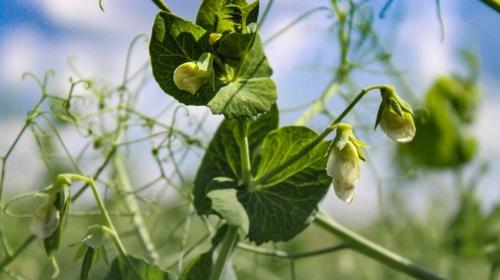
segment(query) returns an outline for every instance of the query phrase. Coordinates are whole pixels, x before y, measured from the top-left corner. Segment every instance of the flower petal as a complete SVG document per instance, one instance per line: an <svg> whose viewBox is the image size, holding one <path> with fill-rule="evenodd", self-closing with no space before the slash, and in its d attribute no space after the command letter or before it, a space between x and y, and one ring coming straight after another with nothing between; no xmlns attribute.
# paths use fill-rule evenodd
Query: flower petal
<svg viewBox="0 0 500 280"><path fill-rule="evenodd" d="M339 182L335 182L335 179L333 183L333 184L335 192L337 196L337 197L346 203L350 204L352 202L354 195L355 189L354 185L350 184L344 184Z"/></svg>
<svg viewBox="0 0 500 280"><path fill-rule="evenodd" d="M59 224L60 217L59 216L59 212L51 202L38 208L35 213L33 217L32 221L30 225L30 232L40 238L44 239L50 237L56 230Z"/></svg>

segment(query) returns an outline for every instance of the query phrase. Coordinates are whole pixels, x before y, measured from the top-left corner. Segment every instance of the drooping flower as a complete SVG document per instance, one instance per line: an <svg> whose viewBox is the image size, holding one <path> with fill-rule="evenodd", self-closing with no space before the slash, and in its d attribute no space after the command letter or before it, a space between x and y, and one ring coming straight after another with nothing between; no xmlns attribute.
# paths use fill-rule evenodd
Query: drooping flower
<svg viewBox="0 0 500 280"><path fill-rule="evenodd" d="M195 60L190 62L186 62L180 65L176 68L174 72L173 79L175 84L179 89L187 91L194 95L203 85L209 81L209 73L199 68L198 64Z"/></svg>
<svg viewBox="0 0 500 280"><path fill-rule="evenodd" d="M381 89L382 101L377 115L377 119L375 125L375 129L380 123L380 126L385 133L392 139L401 143L406 143L412 141L416 133L416 129L413 117L413 112L410 105L398 96L394 88L390 87L385 87Z"/></svg>
<svg viewBox="0 0 500 280"><path fill-rule="evenodd" d="M30 225L30 230L32 234L40 238L45 239L51 236L56 230L59 224L60 220L60 216L59 212L54 205L52 199L48 204L43 205L36 210Z"/></svg>
<svg viewBox="0 0 500 280"><path fill-rule="evenodd" d="M338 198L347 203L351 203L354 196L355 184L359 182L361 169L361 160L364 160L364 155L361 149L362 147L366 147L366 144L356 138L353 133L351 125L343 123L337 126L336 135L330 148L326 170L328 175L332 178L333 187Z"/></svg>

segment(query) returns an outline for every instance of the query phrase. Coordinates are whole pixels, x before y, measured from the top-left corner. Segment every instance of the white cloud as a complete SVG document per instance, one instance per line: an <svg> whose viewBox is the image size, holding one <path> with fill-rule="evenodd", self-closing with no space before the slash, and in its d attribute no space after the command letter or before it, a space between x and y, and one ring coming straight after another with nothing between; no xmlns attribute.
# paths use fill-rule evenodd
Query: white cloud
<svg viewBox="0 0 500 280"><path fill-rule="evenodd" d="M441 38L440 28L434 1L407 1L407 13L398 25L396 56L403 69L407 70L412 78L420 82L416 83L416 90L423 90L438 75L448 73L456 67L457 55L457 47L459 35L457 32L461 29L460 22L452 11L456 9L456 4L450 3L443 3L442 10L445 29L445 36L443 41Z"/></svg>
<svg viewBox="0 0 500 280"><path fill-rule="evenodd" d="M150 19L147 15L148 10L144 8L144 4L136 1L103 1L105 12L101 11L98 6L98 0L43 0L36 3L43 13L51 20L55 23L67 28L74 28L86 31L114 33L117 34L124 33L140 33L149 30Z"/></svg>
<svg viewBox="0 0 500 280"><path fill-rule="evenodd" d="M6 36L7 40L2 40L0 46L0 79L2 79L5 84L15 84L21 81L22 74L28 71L37 71L38 66L42 63L42 59L39 55L39 43L41 39L37 34L32 32L29 28L24 27L20 27L13 30Z"/></svg>
<svg viewBox="0 0 500 280"><path fill-rule="evenodd" d="M492 96L487 96L488 100L482 106L479 111L477 121L473 128L474 134L478 136L479 144L481 155L485 157L490 159L494 159L500 155L499 147L500 125L498 121L500 118L500 112L498 109L500 105L500 98L496 98Z"/></svg>

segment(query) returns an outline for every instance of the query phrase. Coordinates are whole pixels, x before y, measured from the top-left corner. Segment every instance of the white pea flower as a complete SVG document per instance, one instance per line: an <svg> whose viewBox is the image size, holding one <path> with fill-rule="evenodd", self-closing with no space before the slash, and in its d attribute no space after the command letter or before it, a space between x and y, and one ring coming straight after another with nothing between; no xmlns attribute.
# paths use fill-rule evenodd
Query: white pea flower
<svg viewBox="0 0 500 280"><path fill-rule="evenodd" d="M338 125L335 138L330 148L326 170L328 175L332 178L333 187L338 198L347 203L351 203L354 196L355 184L359 182L361 169L361 160L364 160L364 155L361 148L367 146L363 142L357 139L353 134L351 125L342 123Z"/></svg>
<svg viewBox="0 0 500 280"><path fill-rule="evenodd" d="M209 81L209 75L207 71L200 69L196 60L191 62L187 62L180 65L176 68L174 72L173 79L175 84L179 89L187 91L194 95L203 85Z"/></svg>
<svg viewBox="0 0 500 280"><path fill-rule="evenodd" d="M59 224L60 220L60 216L59 212L54 205L52 200L48 203L38 208L35 212L32 220L30 226L30 230L32 234L40 238L45 239L51 236L56 230Z"/></svg>
<svg viewBox="0 0 500 280"><path fill-rule="evenodd" d="M410 105L400 98L396 93L395 89L391 87L388 87L381 89L382 101L378 113L375 128L379 124L383 131L392 139L401 143L406 143L412 141L416 133L416 129L413 117L413 112Z"/></svg>

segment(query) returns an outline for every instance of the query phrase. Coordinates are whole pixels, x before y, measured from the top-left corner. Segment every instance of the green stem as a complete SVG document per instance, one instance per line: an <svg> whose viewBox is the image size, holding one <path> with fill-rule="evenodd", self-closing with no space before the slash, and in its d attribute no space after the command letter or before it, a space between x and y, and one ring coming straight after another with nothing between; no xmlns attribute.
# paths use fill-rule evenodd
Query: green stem
<svg viewBox="0 0 500 280"><path fill-rule="evenodd" d="M248 244L240 243L237 245L239 249L241 249L258 254L273 257L285 259L294 260L311 257L335 252L349 248L349 245L343 244L337 245L322 249L307 252L297 253L289 253L284 251L278 250L270 250L263 248L250 245Z"/></svg>
<svg viewBox="0 0 500 280"><path fill-rule="evenodd" d="M141 244L146 252L150 260L154 263L158 263L159 259L159 255L156 250L155 245L147 228L145 224L144 219L142 214L138 203L133 193L133 189L130 183L129 178L127 174L127 170L123 162L122 156L118 154L114 157L113 161L118 181L118 188L125 193L123 195L123 200L126 208L129 212L133 214L132 222L133 222L135 232L136 232L140 240Z"/></svg>
<svg viewBox="0 0 500 280"><path fill-rule="evenodd" d="M497 12L500 12L500 0L481 0L483 3L487 5L493 9Z"/></svg>
<svg viewBox="0 0 500 280"><path fill-rule="evenodd" d="M443 278L433 273L428 271L407 259L404 258L370 241L339 224L324 214L320 213L315 218L314 223L326 231L340 238L344 241L347 242L350 248L376 260L394 269L404 273L417 279L443 280Z"/></svg>
<svg viewBox="0 0 500 280"><path fill-rule="evenodd" d="M40 109L47 97L44 89L43 92L44 92L25 121L25 123L13 142L4 155L0 157L0 162L2 166L0 173L0 208L2 202L6 171L7 161L27 129L28 129L39 114ZM7 257L10 255L8 243L3 231L3 217L0 216L0 241Z"/></svg>
<svg viewBox="0 0 500 280"><path fill-rule="evenodd" d="M25 240L14 252L12 255L8 255L0 261L0 272L8 265L13 261L32 243L37 239L35 235L29 235ZM116 151L116 146L114 146L106 157L103 163L99 167L95 173L92 179L96 180L102 173L110 161L112 157ZM88 184L83 185L73 196L72 201L76 201L83 193L87 188Z"/></svg>
<svg viewBox="0 0 500 280"><path fill-rule="evenodd" d="M235 244L238 231L238 227L234 227L230 226L226 233L222 244L216 261L211 271L210 280L219 280L221 277L227 260L230 256L233 248Z"/></svg>
<svg viewBox="0 0 500 280"><path fill-rule="evenodd" d="M140 280L141 278L135 267L135 265L132 261L128 256L125 248L112 221L104 203L97 189L97 187L93 179L83 176L76 174L62 174L58 177L66 177L72 180L79 180L85 182L91 189L97 204L101 212L105 219L107 226L112 232L111 236L113 240L114 244L120 255L126 262L133 274L136 279Z"/></svg>
<svg viewBox="0 0 500 280"><path fill-rule="evenodd" d="M171 11L168 7L163 1L164 0L152 0L153 3L160 9L166 12L171 13Z"/></svg>
<svg viewBox="0 0 500 280"><path fill-rule="evenodd" d="M326 138L329 134L335 130L335 126L342 121L345 117L365 95L367 93L372 90L377 89L381 89L387 87L386 85L375 85L362 89L361 91L355 98L344 110L325 130L310 143L301 150L284 162L278 166L272 169L261 177L255 181L255 184L261 184L265 183L270 179L284 170L289 166L297 161L312 150Z"/></svg>
<svg viewBox="0 0 500 280"><path fill-rule="evenodd" d="M231 256L232 250L235 245L237 239L238 233L238 227L230 226L225 234L223 242L221 246L219 254L217 258L216 262L212 268L212 271L210 276L210 280L219 280L222 274L227 261ZM238 140L238 144L240 148L240 155L242 179L243 183L247 188L251 188L251 168L249 148L247 130L247 124L245 120L240 120L238 123L238 131L237 136Z"/></svg>
<svg viewBox="0 0 500 280"><path fill-rule="evenodd" d="M239 131L238 132L240 151L241 166L242 178L243 184L249 188L251 187L251 168L249 148L247 130L247 124L245 120L241 120L238 124Z"/></svg>

